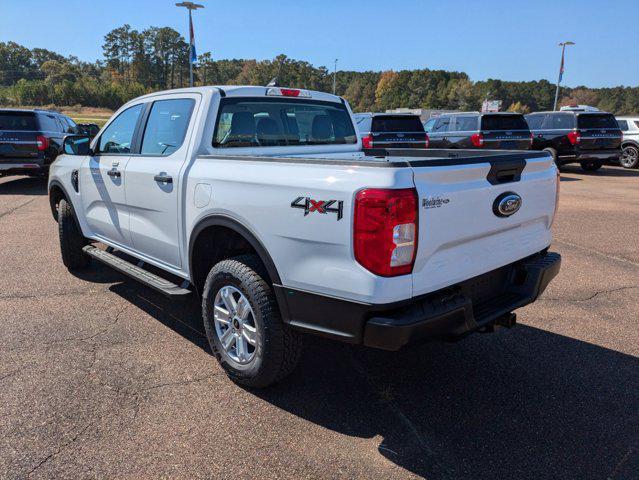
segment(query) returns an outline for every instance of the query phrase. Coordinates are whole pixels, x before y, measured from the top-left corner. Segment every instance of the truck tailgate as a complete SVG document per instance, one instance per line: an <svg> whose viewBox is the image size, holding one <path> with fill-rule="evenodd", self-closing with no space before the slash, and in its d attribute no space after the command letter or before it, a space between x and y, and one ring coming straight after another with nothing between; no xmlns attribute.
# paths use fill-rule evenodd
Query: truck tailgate
<svg viewBox="0 0 639 480"><path fill-rule="evenodd" d="M419 210L418 247L413 274L413 295L417 296L443 288L490 271L524 258L548 247L552 240L550 228L555 207L557 182L557 171L551 157L542 152L497 153L484 151L482 156L464 158L459 150L456 158L425 160L416 158L409 161L414 173L414 180L420 200ZM501 199L512 192L522 198L519 210L509 216L500 216L494 210Z"/></svg>

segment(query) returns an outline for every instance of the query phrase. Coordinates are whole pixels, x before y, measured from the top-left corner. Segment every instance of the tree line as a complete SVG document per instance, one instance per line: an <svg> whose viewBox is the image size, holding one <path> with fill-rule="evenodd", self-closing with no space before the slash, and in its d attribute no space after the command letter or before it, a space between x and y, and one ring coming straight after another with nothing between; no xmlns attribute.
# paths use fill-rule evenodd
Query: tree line
<svg viewBox="0 0 639 480"><path fill-rule="evenodd" d="M0 42L0 105L42 105L103 107L114 109L134 97L154 91L188 86L188 44L178 32L168 27L152 27L139 31L125 25L111 31L104 37L103 58L94 62L84 62L73 56L65 57L55 52L40 48L29 49L14 42ZM419 69L396 71L337 71L336 93L346 98L355 111L379 111L401 107L430 109L479 110L484 99L498 99L503 101L503 109L525 113L553 108L555 85L546 80L522 82L513 82L494 79L472 82L466 73L440 70ZM333 74L325 67L316 67L307 62L280 55L271 60L238 59L214 60L210 52L200 55L194 69L195 85L266 85L276 76L280 85L332 92ZM581 86L561 89L561 104L587 104L618 114L639 113L639 87L590 88Z"/></svg>

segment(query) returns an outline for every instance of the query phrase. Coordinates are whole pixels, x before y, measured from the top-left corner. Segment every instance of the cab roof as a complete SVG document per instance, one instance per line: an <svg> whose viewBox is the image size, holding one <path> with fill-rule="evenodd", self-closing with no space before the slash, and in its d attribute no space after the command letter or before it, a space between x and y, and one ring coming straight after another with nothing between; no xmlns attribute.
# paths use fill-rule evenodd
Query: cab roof
<svg viewBox="0 0 639 480"><path fill-rule="evenodd" d="M182 88L155 92L136 98L135 100L155 97L158 96L179 93L198 93L203 95L218 94L228 97L263 97L267 95L267 91L272 88L287 90L299 90L307 93L311 96L299 97L295 97L291 96L287 97L292 99L299 98L299 99L328 101L338 103L343 103L344 101L341 97L334 95L328 93L299 88L278 86L279 87L251 86L223 85L212 85L207 86Z"/></svg>

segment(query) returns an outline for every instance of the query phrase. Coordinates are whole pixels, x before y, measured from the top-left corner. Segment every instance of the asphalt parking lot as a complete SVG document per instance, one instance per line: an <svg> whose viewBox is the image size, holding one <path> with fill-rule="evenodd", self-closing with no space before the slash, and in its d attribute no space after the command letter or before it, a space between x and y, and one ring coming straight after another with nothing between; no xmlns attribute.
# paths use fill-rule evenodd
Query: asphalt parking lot
<svg viewBox="0 0 639 480"><path fill-rule="evenodd" d="M562 193L553 249L563 254L562 272L537 303L519 311L519 326L491 334L477 334L455 344L433 343L393 354L307 338L301 365L287 381L266 391L251 392L229 382L207 349L197 303L176 304L101 265L74 277L60 261L56 225L50 215L44 182L22 177L0 179L0 478L135 478L154 477L199 478L319 478L540 479L552 478L639 479L639 172L608 167L589 175L574 166L562 173Z"/></svg>

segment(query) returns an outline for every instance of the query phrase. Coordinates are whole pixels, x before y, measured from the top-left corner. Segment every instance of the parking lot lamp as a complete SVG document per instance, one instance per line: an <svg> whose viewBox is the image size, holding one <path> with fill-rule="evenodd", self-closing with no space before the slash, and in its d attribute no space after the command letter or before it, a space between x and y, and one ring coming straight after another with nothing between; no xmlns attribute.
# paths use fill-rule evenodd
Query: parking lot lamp
<svg viewBox="0 0 639 480"><path fill-rule="evenodd" d="M564 61L565 47L569 45L575 45L575 43L570 41L562 42L558 45L562 47L562 53L559 72L554 102L553 111L557 111L557 107L560 85L563 76L564 68Z"/></svg>
<svg viewBox="0 0 639 480"><path fill-rule="evenodd" d="M183 7L187 8L189 16L189 86L193 88L193 62L198 60L197 59L195 47L194 32L192 20L192 11L200 8L204 8L204 6L200 4L196 4L188 1L182 2L174 4L179 7Z"/></svg>

